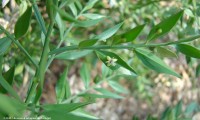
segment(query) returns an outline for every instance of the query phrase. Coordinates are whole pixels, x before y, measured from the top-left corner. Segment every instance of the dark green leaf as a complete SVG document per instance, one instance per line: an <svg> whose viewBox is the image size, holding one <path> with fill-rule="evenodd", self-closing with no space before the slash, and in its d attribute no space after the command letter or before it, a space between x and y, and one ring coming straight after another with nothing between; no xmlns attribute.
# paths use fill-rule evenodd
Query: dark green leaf
<svg viewBox="0 0 200 120"><path fill-rule="evenodd" d="M121 66L125 68L135 74L136 74L136 73L131 66L130 66L122 59L116 54L111 52L105 51L96 51L97 56L102 60L102 63L103 61L105 65L106 65L110 68L114 70L118 68L118 66ZM108 66L108 63L109 59L108 61L108 56L112 59L117 59L116 64L115 66L111 65Z"/></svg>
<svg viewBox="0 0 200 120"><path fill-rule="evenodd" d="M80 51L72 51L66 52L56 55L56 57L54 58L58 59L69 60L73 60L78 59L87 55L93 52L91 51L93 50L84 50Z"/></svg>
<svg viewBox="0 0 200 120"><path fill-rule="evenodd" d="M3 73L3 76L6 81L7 81L10 86L12 86L13 81L14 79L15 67L11 67L7 72ZM0 84L0 91L3 93L7 93L6 89L4 89Z"/></svg>
<svg viewBox="0 0 200 120"><path fill-rule="evenodd" d="M190 45L184 44L177 44L176 47L176 49L187 56L195 58L200 58L200 50Z"/></svg>
<svg viewBox="0 0 200 120"><path fill-rule="evenodd" d="M198 78L200 75L200 64L198 64L198 66L196 68L196 77Z"/></svg>
<svg viewBox="0 0 200 120"><path fill-rule="evenodd" d="M79 44L79 48L82 48L91 46L95 44L98 40L96 39L93 39L89 40L85 40L80 42Z"/></svg>
<svg viewBox="0 0 200 120"><path fill-rule="evenodd" d="M184 11L183 10L173 15L168 18L167 18L159 23L160 24L155 25L151 30L147 38L148 41L150 41L159 37L162 36L170 31L180 18L183 14Z"/></svg>
<svg viewBox="0 0 200 120"><path fill-rule="evenodd" d="M140 25L138 26L137 26L134 28L120 35L117 35L113 37L113 44L123 43L126 42L130 42L136 39L139 34L140 34L143 29L145 25Z"/></svg>
<svg viewBox="0 0 200 120"><path fill-rule="evenodd" d="M158 72L163 73L169 74L177 77L181 78L181 76L175 72L169 67L159 58L153 54L148 50L144 49L136 49L135 52L137 56L143 63L143 64L152 69Z"/></svg>
<svg viewBox="0 0 200 120"><path fill-rule="evenodd" d="M11 44L11 40L6 37L2 38L0 40L0 55L3 55L4 54Z"/></svg>
<svg viewBox="0 0 200 120"><path fill-rule="evenodd" d="M161 57L162 57L175 58L173 57L177 58L177 55L175 53L168 49L164 47L156 47L156 54Z"/></svg>
<svg viewBox="0 0 200 120"><path fill-rule="evenodd" d="M182 100L180 100L176 106L175 109L175 115L177 119L181 114L182 112Z"/></svg>
<svg viewBox="0 0 200 120"><path fill-rule="evenodd" d="M15 25L14 32L16 39L19 39L20 38L27 33L30 23L32 12L32 7L29 6L23 15L21 16L20 17L17 21Z"/></svg>
<svg viewBox="0 0 200 120"><path fill-rule="evenodd" d="M0 83L3 88L9 92L7 93L9 93L17 99L20 100L20 98L16 92L12 87L13 86L10 86L8 82L1 76L3 75L0 75Z"/></svg>
<svg viewBox="0 0 200 120"><path fill-rule="evenodd" d="M67 77L68 70L66 68L65 70L62 75L61 75L59 80L58 81L56 85L56 94L57 102L60 103L66 98L64 97L68 98L69 98L69 97L71 94L69 86L69 83L66 82L68 82Z"/></svg>

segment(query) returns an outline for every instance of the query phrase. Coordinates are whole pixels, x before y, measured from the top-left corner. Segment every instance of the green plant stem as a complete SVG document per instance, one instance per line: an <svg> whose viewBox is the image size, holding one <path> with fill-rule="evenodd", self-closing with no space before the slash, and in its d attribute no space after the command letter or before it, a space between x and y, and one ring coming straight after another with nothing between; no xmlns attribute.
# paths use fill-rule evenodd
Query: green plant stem
<svg viewBox="0 0 200 120"><path fill-rule="evenodd" d="M74 23L72 23L66 31L65 30L64 37L62 38L66 38L71 30L74 26ZM55 54L51 55L47 63L46 70L47 70L50 65L55 57ZM60 48L60 47L64 41L64 39L61 39L59 43L56 48L56 49ZM77 19L82 15L83 11L83 10L74 18Z"/></svg>
<svg viewBox="0 0 200 120"><path fill-rule="evenodd" d="M0 28L12 42L23 52L32 63L36 68L38 68L38 64L34 61L30 55L25 49L19 42L20 41L15 40L15 39L8 31L4 29L4 27L0 25Z"/></svg>
<svg viewBox="0 0 200 120"><path fill-rule="evenodd" d="M188 42L192 41L198 38L200 38L200 35L196 35L185 39L183 39L176 41L168 42L164 43L152 44L138 44L122 45L111 45L113 46L107 45L97 45L83 48L79 48L79 46L77 45L64 47L57 49L54 50L49 53L50 55L57 54L68 51L73 50L92 50L107 49L132 49L144 47L150 47L165 46L177 44L181 43Z"/></svg>

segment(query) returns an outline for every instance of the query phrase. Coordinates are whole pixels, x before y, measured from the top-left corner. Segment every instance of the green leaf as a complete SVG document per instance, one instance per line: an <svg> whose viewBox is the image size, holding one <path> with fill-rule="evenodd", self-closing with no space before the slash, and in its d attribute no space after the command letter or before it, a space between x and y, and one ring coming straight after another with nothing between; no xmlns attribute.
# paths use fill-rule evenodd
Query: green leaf
<svg viewBox="0 0 200 120"><path fill-rule="evenodd" d="M121 85L117 82L112 80L109 80L108 82L111 87L117 92L121 93L128 94L128 90L126 89Z"/></svg>
<svg viewBox="0 0 200 120"><path fill-rule="evenodd" d="M11 67L7 72L3 73L3 76L6 81L7 81L10 86L12 86L12 85L14 78L15 70L15 66L13 67ZM0 91L3 93L7 93L6 89L4 89L0 84Z"/></svg>
<svg viewBox="0 0 200 120"><path fill-rule="evenodd" d="M108 29L95 37L94 39L105 40L109 38L116 33L123 24L123 23L123 22L116 25L115 26Z"/></svg>
<svg viewBox="0 0 200 120"><path fill-rule="evenodd" d="M57 11L60 15L62 19L70 22L75 22L75 23L79 21L77 20L72 16L63 10L62 10L59 8L55 6L53 6Z"/></svg>
<svg viewBox="0 0 200 120"><path fill-rule="evenodd" d="M63 73L60 77L61 78L57 81L56 88L56 94L57 102L60 103L66 98L64 97L69 98L71 95L69 84L67 79L67 75L68 71L66 68Z"/></svg>
<svg viewBox="0 0 200 120"><path fill-rule="evenodd" d="M46 0L46 10L50 19L50 21L54 21L54 19L56 15L56 10L52 7L53 5L56 6L58 5L58 0Z"/></svg>
<svg viewBox="0 0 200 120"><path fill-rule="evenodd" d="M89 27L93 26L97 24L103 20L104 20L104 18L100 18L98 19L91 20L81 21L77 21L75 24L75 26L82 27Z"/></svg>
<svg viewBox="0 0 200 120"><path fill-rule="evenodd" d="M80 42L79 44L79 48L83 48L91 46L95 44L98 40L96 39L93 39L89 40L85 40Z"/></svg>
<svg viewBox="0 0 200 120"><path fill-rule="evenodd" d="M95 120L101 120L99 118L95 117L96 116L89 114L91 113L86 112L85 110L80 108L81 109L74 110L76 111L70 112L74 115L75 115L88 118Z"/></svg>
<svg viewBox="0 0 200 120"><path fill-rule="evenodd" d="M15 117L19 117L23 115L24 110L26 109L26 105L20 101L16 100L18 99L14 99L10 97L9 97L6 95L0 94L0 99L1 97L0 102L0 107L1 105L0 109L0 113L1 113L11 116Z"/></svg>
<svg viewBox="0 0 200 120"><path fill-rule="evenodd" d="M177 44L176 47L176 49L187 56L195 58L200 58L200 50L190 45L184 44Z"/></svg>
<svg viewBox="0 0 200 120"><path fill-rule="evenodd" d="M2 38L0 40L0 55L2 55L6 52L10 45L11 45L12 41L6 37Z"/></svg>
<svg viewBox="0 0 200 120"><path fill-rule="evenodd" d="M91 77L90 79L90 73L88 67L86 63L83 63L81 68L80 71L80 75L84 83L86 90L89 86Z"/></svg>
<svg viewBox="0 0 200 120"><path fill-rule="evenodd" d="M182 100L180 100L176 106L175 109L175 115L177 119L181 114L182 112Z"/></svg>
<svg viewBox="0 0 200 120"><path fill-rule="evenodd" d="M155 52L156 50L156 55L157 55L161 57L173 58L177 58L177 57L176 53L175 53L168 49L164 47L156 47Z"/></svg>
<svg viewBox="0 0 200 120"><path fill-rule="evenodd" d="M72 4L69 4L69 7L72 12L74 16L77 16L77 11L76 7L74 3L70 3Z"/></svg>
<svg viewBox="0 0 200 120"><path fill-rule="evenodd" d="M101 94L110 98L120 99L125 98L117 94L111 92L105 89L101 88L95 88L95 90L101 93Z"/></svg>
<svg viewBox="0 0 200 120"><path fill-rule="evenodd" d="M135 52L137 56L143 63L145 65L151 69L152 69L160 73L164 73L168 74L181 78L181 76L175 72L169 67L159 58L153 54L148 50L144 49L136 49Z"/></svg>
<svg viewBox="0 0 200 120"><path fill-rule="evenodd" d="M89 3L88 1L83 10L84 11L89 10L90 9L94 6L97 1L98 3L98 0L89 0Z"/></svg>
<svg viewBox="0 0 200 120"><path fill-rule="evenodd" d="M60 36L61 38L64 34L65 27L63 22L59 14L57 14L55 20L58 26L60 32ZM63 38L62 37L62 39L63 39Z"/></svg>
<svg viewBox="0 0 200 120"><path fill-rule="evenodd" d="M91 119L89 118L83 117L76 115L70 114L72 113L67 113L63 111L45 111L41 114L47 116L48 117L52 120L93 120L95 119Z"/></svg>
<svg viewBox="0 0 200 120"><path fill-rule="evenodd" d="M140 25L138 26L137 26L134 28L120 35L114 36L113 37L113 44L117 44L126 42L130 42L136 39L139 34L140 34L143 29L145 25Z"/></svg>
<svg viewBox="0 0 200 120"><path fill-rule="evenodd" d="M17 99L20 100L20 98L16 92L12 87L13 86L10 86L8 82L1 76L3 75L0 75L0 83L3 88L9 92L7 93L9 93Z"/></svg>
<svg viewBox="0 0 200 120"><path fill-rule="evenodd" d="M66 113L68 113L77 109L93 103L94 102L84 102L82 103L76 103L62 104L46 104L41 106L44 110L45 111L62 111Z"/></svg>
<svg viewBox="0 0 200 120"><path fill-rule="evenodd" d="M147 38L147 41L150 41L162 36L170 31L180 18L183 14L184 11L183 10L169 17L162 21L158 24L153 27L150 32Z"/></svg>
<svg viewBox="0 0 200 120"><path fill-rule="evenodd" d="M115 69L119 68L119 66L123 67L130 71L136 75L136 73L131 66L130 66L122 59L116 54L111 52L105 51L96 51L97 56L98 56L105 65L107 65L107 67L108 67L113 70L117 70ZM113 58L116 59L117 59L116 64L115 66L111 65L109 67L107 64L107 60L108 62L107 56L108 56L113 59Z"/></svg>
<svg viewBox="0 0 200 120"><path fill-rule="evenodd" d="M196 74L195 74L197 78L200 76L200 64L198 64L198 66L196 68Z"/></svg>
<svg viewBox="0 0 200 120"><path fill-rule="evenodd" d="M54 58L58 59L69 60L73 60L78 59L87 55L93 52L91 51L93 50L84 50L80 51L72 51L66 52L56 55L56 57Z"/></svg>
<svg viewBox="0 0 200 120"><path fill-rule="evenodd" d="M15 25L14 32L16 39L18 39L25 35L27 33L30 23L32 12L32 7L29 6L23 15L21 16L20 17L17 21Z"/></svg>
<svg viewBox="0 0 200 120"><path fill-rule="evenodd" d="M106 17L106 16L98 14L88 13L83 14L81 15L89 19L98 19Z"/></svg>

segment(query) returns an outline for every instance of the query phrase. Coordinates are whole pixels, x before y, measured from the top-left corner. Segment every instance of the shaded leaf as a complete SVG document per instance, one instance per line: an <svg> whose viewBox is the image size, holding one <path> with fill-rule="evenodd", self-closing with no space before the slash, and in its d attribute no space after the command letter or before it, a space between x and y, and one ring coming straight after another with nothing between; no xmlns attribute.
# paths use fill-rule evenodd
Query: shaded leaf
<svg viewBox="0 0 200 120"><path fill-rule="evenodd" d="M57 102L60 103L66 98L64 97L68 98L71 94L69 86L69 83L67 87L67 81L68 83L67 79L67 75L68 71L66 68L63 73L60 77L61 78L57 81L56 88L56 94Z"/></svg>
<svg viewBox="0 0 200 120"><path fill-rule="evenodd" d="M153 54L148 50L144 49L136 49L135 52L137 56L143 63L145 65L151 69L152 69L160 73L164 73L168 74L181 78L181 76L175 72L169 67L159 58Z"/></svg>
<svg viewBox="0 0 200 120"><path fill-rule="evenodd" d="M0 83L3 88L7 91L9 91L7 92L16 98L16 99L20 100L20 98L16 92L12 87L13 86L10 86L8 82L1 76L3 75L0 75Z"/></svg>
<svg viewBox="0 0 200 120"><path fill-rule="evenodd" d="M200 50L190 45L184 44L177 44L176 47L176 49L187 56L195 58L200 58Z"/></svg>
<svg viewBox="0 0 200 120"><path fill-rule="evenodd" d="M3 55L7 50L11 44L12 41L6 37L2 38L0 40L0 55Z"/></svg>
<svg viewBox="0 0 200 120"><path fill-rule="evenodd" d="M32 12L32 7L29 6L22 16L20 16L20 17L17 21L15 25L14 32L16 39L19 39L20 38L27 33L30 23Z"/></svg>
<svg viewBox="0 0 200 120"><path fill-rule="evenodd" d="M162 36L170 31L180 18L183 14L184 11L182 11L184 10L180 11L177 13L169 17L162 21L158 24L153 27L150 32L147 38L147 41L150 41L157 38Z"/></svg>

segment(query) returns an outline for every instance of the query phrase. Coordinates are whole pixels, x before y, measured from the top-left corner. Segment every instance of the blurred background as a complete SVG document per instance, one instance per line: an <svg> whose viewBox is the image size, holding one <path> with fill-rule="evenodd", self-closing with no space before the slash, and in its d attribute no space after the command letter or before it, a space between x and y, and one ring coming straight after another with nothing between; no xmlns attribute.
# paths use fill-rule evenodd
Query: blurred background
<svg viewBox="0 0 200 120"><path fill-rule="evenodd" d="M138 72L138 77L122 76L116 76L111 79L118 81L119 85L123 86L124 92L120 93L125 99L98 99L96 103L90 105L85 108L88 112L105 120L128 120L145 119L150 115L154 117L161 117L167 109L176 109L182 105L181 113L182 115L196 120L200 120L200 76L200 67L199 60L185 56L178 53L178 58L165 57L158 55L172 68L178 73L182 75L182 79L163 74L159 74L145 67L135 56L132 51L124 50L117 50L115 52L125 59ZM137 44L144 42L152 26L159 23L159 22L182 9L186 9L182 18L168 34L154 42L166 42L172 40L177 40L192 35L199 34L200 12L200 2L197 0L100 0L87 12L90 13L100 14L107 17L104 21L92 27L86 28L73 27L62 46L78 44L81 41L89 38L115 25L120 22L125 21L118 33L122 32L139 25L146 24L146 25L140 36L133 42ZM43 103L56 103L55 85L61 74L67 66L69 69L68 80L70 84L72 94L76 94L83 90L84 88L83 82L81 81L80 70L84 64L87 64L87 68L91 75L91 81L103 74L107 76L118 75L120 71L111 72L94 54L90 54L76 60L72 59L62 61L58 59L54 60L50 66L45 78L45 87L42 99ZM7 54L5 54L6 58L4 66L5 71L14 65L16 66L15 75L14 86L22 98L26 98L26 92L28 88L29 80L34 76L34 71L31 64L20 51L16 46L12 45L12 46ZM0 24L4 26L8 31L13 32L14 25L19 15L25 11L28 5L27 0L11 0L0 12ZM19 40L20 42L25 48L33 56L35 60L38 60L42 50L40 37L41 37L40 29L34 15L32 17L30 32L26 36ZM49 21L45 6L45 0L38 0L38 5L47 26ZM51 39L51 49L54 49L59 42L59 32L56 26ZM101 86L113 91L113 86L106 83ZM74 11L72 11L70 5L65 8L70 14L75 15ZM191 43L191 44L197 47L200 47L199 41L197 40ZM83 6L89 1L85 0L80 0L81 5ZM63 26L69 27L71 24L63 22ZM85 16L80 16L80 19L84 19ZM79 8L75 12L80 13ZM169 49L175 50L169 47Z"/></svg>

